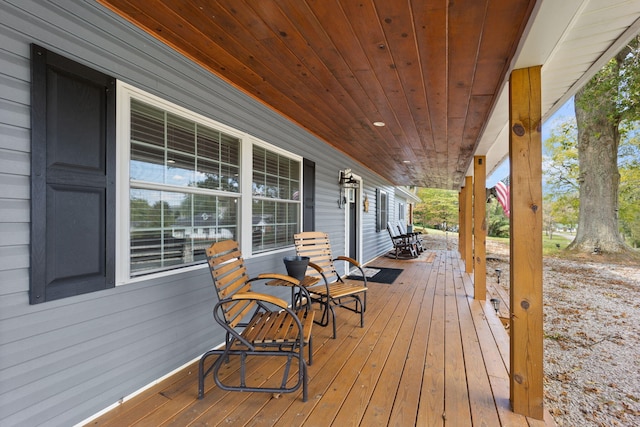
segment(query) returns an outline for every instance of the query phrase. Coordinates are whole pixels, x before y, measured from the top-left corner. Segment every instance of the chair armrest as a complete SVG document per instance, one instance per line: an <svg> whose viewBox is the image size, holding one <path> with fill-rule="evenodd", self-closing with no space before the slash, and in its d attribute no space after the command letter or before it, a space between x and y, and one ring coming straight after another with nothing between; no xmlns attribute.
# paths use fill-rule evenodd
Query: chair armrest
<svg viewBox="0 0 640 427"><path fill-rule="evenodd" d="M248 281L261 280L280 280L286 282L292 286L299 286L300 281L291 276L283 274L275 273L263 273L254 278L249 279Z"/></svg>
<svg viewBox="0 0 640 427"><path fill-rule="evenodd" d="M308 265L316 270L322 278L323 281L326 287L327 293L328 295L329 293L329 282L325 274L324 275L324 270L322 267L315 263L311 262L310 261Z"/></svg>
<svg viewBox="0 0 640 427"><path fill-rule="evenodd" d="M252 300L261 301L273 304L280 307L284 309L288 309L288 303L280 298L271 295L259 293L251 292L240 292L233 295L230 299L235 301L240 300Z"/></svg>
<svg viewBox="0 0 640 427"><path fill-rule="evenodd" d="M288 307L288 303L280 298L271 295L252 292L238 292L230 297L220 301L216 305L214 309L214 318L218 324L222 326L232 338L239 341L253 351L255 350L253 339L244 336L242 331L236 329L237 325L244 328L250 327L256 315L263 316L259 313L260 307L266 313L273 312L264 304L266 303L274 305L280 308L280 313L285 313L292 318L297 328L297 339L302 347L304 329L300 320L294 311ZM226 321L225 314L224 304L241 301L250 301L254 304L249 303L246 307L247 309L255 304L258 307L252 316L252 320L243 324ZM243 309L239 316L244 316L247 312ZM242 305L248 303L238 303Z"/></svg>
<svg viewBox="0 0 640 427"><path fill-rule="evenodd" d="M358 261L352 258L345 256L339 256L333 260L337 260L346 261L358 267L360 266L360 265Z"/></svg>
<svg viewBox="0 0 640 427"><path fill-rule="evenodd" d="M309 262L308 266L313 268L314 269L319 273L322 274L324 271L324 269L317 264L312 262Z"/></svg>

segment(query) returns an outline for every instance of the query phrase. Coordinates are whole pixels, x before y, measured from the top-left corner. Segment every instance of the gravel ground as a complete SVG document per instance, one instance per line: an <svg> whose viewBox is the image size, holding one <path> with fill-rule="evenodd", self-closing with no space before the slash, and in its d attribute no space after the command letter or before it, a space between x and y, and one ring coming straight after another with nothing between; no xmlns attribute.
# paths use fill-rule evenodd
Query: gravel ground
<svg viewBox="0 0 640 427"><path fill-rule="evenodd" d="M594 256L591 261L576 261L546 256L543 263L545 405L559 426L640 426L640 266L619 265L598 262L598 256ZM496 259L487 261L488 280L495 280L494 268L502 268L500 285L508 290L509 280L508 247L487 241L487 257Z"/></svg>
<svg viewBox="0 0 640 427"><path fill-rule="evenodd" d="M599 262L597 255L588 260L576 261L547 256L543 262L545 407L553 416L558 426L640 426L640 267ZM502 270L500 284L508 293L509 281L509 246L487 240L487 282L497 284L496 267ZM430 234L424 237L432 242L427 247L455 249L457 245L457 235L451 235L443 242L444 236Z"/></svg>

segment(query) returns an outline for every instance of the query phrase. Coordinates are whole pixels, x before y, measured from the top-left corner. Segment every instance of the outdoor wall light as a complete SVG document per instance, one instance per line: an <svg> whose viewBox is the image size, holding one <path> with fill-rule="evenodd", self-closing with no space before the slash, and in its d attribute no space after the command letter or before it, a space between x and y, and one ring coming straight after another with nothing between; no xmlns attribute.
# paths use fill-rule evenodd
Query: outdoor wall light
<svg viewBox="0 0 640 427"><path fill-rule="evenodd" d="M360 182L356 179L353 176L351 169L340 170L339 177L339 183L341 187L350 188L355 188L359 187Z"/></svg>
<svg viewBox="0 0 640 427"><path fill-rule="evenodd" d="M496 298L491 298L490 301L491 302L496 313L496 314L500 314L499 313L500 300Z"/></svg>

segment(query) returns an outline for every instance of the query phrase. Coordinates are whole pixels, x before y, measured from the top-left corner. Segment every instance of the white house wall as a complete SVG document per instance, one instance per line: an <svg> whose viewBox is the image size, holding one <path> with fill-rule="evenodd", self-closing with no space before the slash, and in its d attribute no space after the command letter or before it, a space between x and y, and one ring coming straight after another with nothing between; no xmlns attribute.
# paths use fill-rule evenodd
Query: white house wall
<svg viewBox="0 0 640 427"><path fill-rule="evenodd" d="M92 1L58 1L54 4L38 0L3 0L0 4L0 426L71 425L80 422L198 356L208 348L223 341L223 334L213 324L211 310L215 299L208 270L204 269L29 306L29 228L30 210L30 43L36 43L50 50L115 77L165 99L309 159L316 163L316 229L329 232L336 254L344 252L344 210L338 208L338 171L349 167L361 177L371 206L368 213L363 213L363 260L367 262L391 247L387 232L375 233L375 187L388 190L391 214L395 206L392 187L377 176L266 107L243 94ZM274 271L285 272L281 260L285 253L252 258L248 262L250 272Z"/></svg>

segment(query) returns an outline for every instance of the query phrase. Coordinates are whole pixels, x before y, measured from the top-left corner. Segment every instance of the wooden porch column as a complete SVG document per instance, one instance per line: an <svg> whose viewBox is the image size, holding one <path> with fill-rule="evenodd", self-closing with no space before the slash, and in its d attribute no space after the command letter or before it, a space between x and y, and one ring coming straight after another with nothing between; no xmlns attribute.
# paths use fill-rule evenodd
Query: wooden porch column
<svg viewBox="0 0 640 427"><path fill-rule="evenodd" d="M458 194L458 201L459 207L458 216L459 214L458 223L458 251L462 260L464 261L464 251L463 246L464 242L463 237L464 228L463 223L464 223L463 212L464 194L463 192L464 188L461 188Z"/></svg>
<svg viewBox="0 0 640 427"><path fill-rule="evenodd" d="M464 240L464 247L465 253L463 258L465 262L466 273L471 273L473 270L472 237L473 233L472 228L472 176L466 176L465 178L464 211L464 227L465 229L463 238Z"/></svg>
<svg viewBox="0 0 640 427"><path fill-rule="evenodd" d="M473 211L474 225L474 240L474 299L481 300L486 300L486 236L487 232L486 211L486 156L474 156L474 163Z"/></svg>
<svg viewBox="0 0 640 427"><path fill-rule="evenodd" d="M513 70L510 80L510 134L509 138L510 180L510 282L511 286L510 301L511 311L510 332L510 398L515 413L543 420L543 342L542 253L542 199L541 176L542 171L541 138L541 66Z"/></svg>

